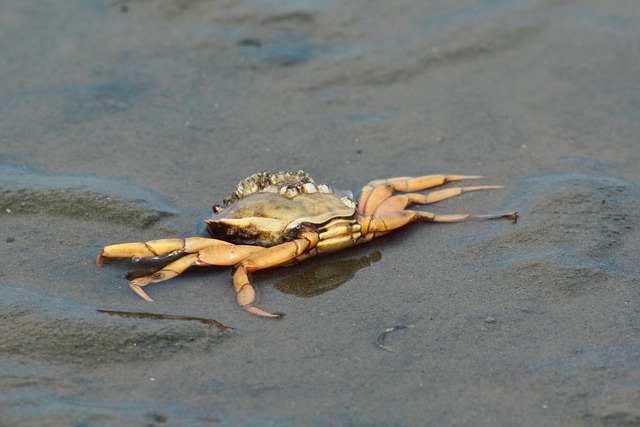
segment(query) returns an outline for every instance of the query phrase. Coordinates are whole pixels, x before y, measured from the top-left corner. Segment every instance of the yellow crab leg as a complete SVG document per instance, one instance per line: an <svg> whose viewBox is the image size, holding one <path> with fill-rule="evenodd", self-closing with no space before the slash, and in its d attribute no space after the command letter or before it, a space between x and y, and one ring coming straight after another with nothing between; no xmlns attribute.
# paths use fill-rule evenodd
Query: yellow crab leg
<svg viewBox="0 0 640 427"><path fill-rule="evenodd" d="M358 203L358 208L361 213L365 215L372 215L376 210L379 205L393 195L393 188L389 185L381 185L373 187L364 187L361 192L360 199Z"/></svg>
<svg viewBox="0 0 640 427"><path fill-rule="evenodd" d="M231 245L230 243L217 239L197 237L190 237L185 239L176 238L153 240L145 242L135 242L118 244L107 246L100 252L96 259L96 264L100 267L103 263L105 258L130 258L135 259L146 258L150 258L171 253L171 252L182 253L194 253L206 247L212 246Z"/></svg>
<svg viewBox="0 0 640 427"><path fill-rule="evenodd" d="M234 288L237 294L237 301L240 306L247 311L254 314L265 317L273 317L275 318L284 316L282 315L284 314L275 312L273 313L265 311L253 305L256 295L255 290L250 283L246 269L242 267L238 267L234 272L233 279Z"/></svg>
<svg viewBox="0 0 640 427"><path fill-rule="evenodd" d="M431 192L425 195L416 193L410 193L394 195L383 201L375 210L375 215L398 210L402 210L412 203L421 204L428 204L437 202L454 197L466 192L490 189L500 189L504 186L488 185L486 186L477 186L455 187L445 189Z"/></svg>
<svg viewBox="0 0 640 427"><path fill-rule="evenodd" d="M198 254L189 254L169 264L160 270L148 276L137 278L130 281L129 285L131 289L143 299L149 302L153 301L141 288L149 284L168 280L177 276L193 265L197 265L198 261Z"/></svg>
<svg viewBox="0 0 640 427"><path fill-rule="evenodd" d="M367 185L374 187L380 185L392 185L395 191L406 192L420 191L426 189L442 185L448 182L463 180L478 179L485 178L482 176L456 175L424 175L426 176L414 177L402 177L374 180Z"/></svg>
<svg viewBox="0 0 640 427"><path fill-rule="evenodd" d="M394 191L403 192L415 192L442 185L448 182L469 179L477 179L484 178L480 176L454 175L426 175L419 177L403 177L375 180L367 184L361 191L358 203L361 213L368 215L372 214L380 203L390 196ZM376 189L379 187L388 187L392 189L391 193Z"/></svg>
<svg viewBox="0 0 640 427"><path fill-rule="evenodd" d="M227 245L213 246L207 247L196 253L187 255L171 263L159 270L148 276L136 278L130 281L130 287L134 292L147 301L153 301L141 288L152 283L157 283L171 279L182 273L191 266L207 266L211 265L222 266L229 266L234 265L254 253L265 250L261 246L243 245L235 245L225 242Z"/></svg>
<svg viewBox="0 0 640 427"><path fill-rule="evenodd" d="M448 214L440 215L428 212L405 210L386 212L381 215L367 218L362 218L360 222L362 226L364 238L364 242L371 240L372 238L380 236L415 221L420 220L430 222L459 222L474 219L492 219L503 218L518 219L517 212L510 212L499 214Z"/></svg>
<svg viewBox="0 0 640 427"><path fill-rule="evenodd" d="M255 296L255 291L249 280L248 273L262 269L285 264L292 261L297 257L304 253L310 246L317 244L317 236L312 233L307 233L310 235L301 238L265 249L249 256L240 262L236 267L233 274L233 281L238 303L242 308L257 315L268 317L282 317L283 313L270 313L254 306Z"/></svg>

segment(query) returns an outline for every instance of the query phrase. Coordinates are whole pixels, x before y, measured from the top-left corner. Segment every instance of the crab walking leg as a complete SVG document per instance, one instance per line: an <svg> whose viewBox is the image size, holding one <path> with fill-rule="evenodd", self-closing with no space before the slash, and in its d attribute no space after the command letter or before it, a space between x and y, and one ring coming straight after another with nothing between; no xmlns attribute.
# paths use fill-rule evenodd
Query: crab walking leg
<svg viewBox="0 0 640 427"><path fill-rule="evenodd" d="M254 314L265 317L281 317L284 315L280 313L273 313L267 312L253 305L256 295L255 290L250 283L248 273L244 267L239 266L233 273L233 280L234 288L237 294L237 301L240 306L247 311Z"/></svg>
<svg viewBox="0 0 640 427"><path fill-rule="evenodd" d="M394 191L392 185L381 185L373 187L366 186L362 189L358 204L358 208L361 213L365 215L371 215L375 212L379 205L392 196Z"/></svg>
<svg viewBox="0 0 640 427"><path fill-rule="evenodd" d="M169 264L160 270L154 273L149 276L137 278L130 281L129 286L135 293L145 300L149 302L153 301L141 288L152 283L168 280L177 276L193 265L197 265L198 261L198 254L189 254Z"/></svg>
<svg viewBox="0 0 640 427"><path fill-rule="evenodd" d="M438 202L447 199L452 198L467 192L490 189L500 189L505 187L494 185L489 185L485 186L477 186L455 187L445 189L431 192L425 195L416 193L399 194L388 198L381 203L375 210L375 215L377 216L383 213L402 210L413 203L420 204L428 204Z"/></svg>
<svg viewBox="0 0 640 427"><path fill-rule="evenodd" d="M214 246L210 246L203 249L196 253L187 255L169 264L163 268L148 276L137 278L130 281L130 287L134 292L147 301L153 301L141 288L147 285L171 279L182 273L191 266L207 266L211 265L222 266L232 266L254 253L264 250L264 248L258 246L244 245L235 245L226 243L226 245Z"/></svg>
<svg viewBox="0 0 640 427"><path fill-rule="evenodd" d="M392 185L395 191L406 192L420 191L426 189L442 185L448 182L463 180L479 179L484 178L484 176L470 175L424 175L426 176L414 177L401 177L376 180L372 181L367 185L374 187L380 185Z"/></svg>
<svg viewBox="0 0 640 427"><path fill-rule="evenodd" d="M237 294L237 303L244 309L254 314L267 317L283 317L282 313L270 313L254 306L255 296L255 290L251 284L249 278L248 273L266 268L285 264L293 260L304 252L312 244L317 244L317 237L315 242L306 238L300 238L295 240L268 248L254 254L246 258L237 265L233 274L233 280L234 288ZM312 239L315 236L308 236Z"/></svg>
<svg viewBox="0 0 640 427"><path fill-rule="evenodd" d="M363 222L363 235L366 228L365 242L379 236L418 220L429 222L459 222L471 219L493 219L502 218L517 219L517 212L511 212L493 215L481 214L450 214L438 215L433 213L427 212L407 210L387 212L377 216L369 218L368 224Z"/></svg>
<svg viewBox="0 0 640 427"><path fill-rule="evenodd" d="M231 243L216 239L197 237L190 237L184 239L176 238L155 240L144 242L135 242L118 244L107 246L100 252L96 259L96 264L101 267L105 258L129 258L133 259L146 258L150 258L171 253L194 253L199 251L204 248L212 246L231 245Z"/></svg>
<svg viewBox="0 0 640 427"><path fill-rule="evenodd" d="M415 192L442 185L448 182L462 180L477 179L484 178L480 176L453 175L428 175L419 177L403 177L375 180L367 184L362 190L359 198L358 205L363 213L368 215L373 213L379 204L391 195L393 191L402 192ZM378 190L379 187L389 187L392 192L386 191Z"/></svg>

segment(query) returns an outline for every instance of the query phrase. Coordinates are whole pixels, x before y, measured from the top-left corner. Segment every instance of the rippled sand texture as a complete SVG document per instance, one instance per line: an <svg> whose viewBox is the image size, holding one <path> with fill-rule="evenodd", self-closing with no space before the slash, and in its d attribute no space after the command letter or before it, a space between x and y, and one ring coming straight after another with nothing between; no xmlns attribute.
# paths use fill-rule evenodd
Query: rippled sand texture
<svg viewBox="0 0 640 427"><path fill-rule="evenodd" d="M3 4L0 22L0 426L294 425L405 426L432 425L616 426L640 424L639 264L640 242L640 121L638 57L640 13L636 0L500 1L350 1L70 0L63 2L20 1ZM279 322L253 317L236 306L229 268L201 268L145 289L156 302L147 304L128 288L125 273L159 267L157 263L108 260L102 269L95 266L95 257L105 244L201 234L212 205L229 196L239 180L264 169L304 169L321 182L356 192L370 179L431 173L486 175L481 184L504 184L506 189L470 193L428 207L436 213L493 213L517 210L522 216L516 224L504 220L413 226L360 247L288 268L267 270L253 275L263 309L287 313ZM110 315L104 311L154 313L145 317ZM223 329L190 318L210 318L234 329Z"/></svg>

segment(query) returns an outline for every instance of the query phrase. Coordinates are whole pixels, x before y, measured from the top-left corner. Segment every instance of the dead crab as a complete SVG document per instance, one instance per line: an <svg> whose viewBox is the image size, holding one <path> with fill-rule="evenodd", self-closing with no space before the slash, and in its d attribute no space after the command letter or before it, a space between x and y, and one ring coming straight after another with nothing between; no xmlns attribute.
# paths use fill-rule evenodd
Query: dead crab
<svg viewBox="0 0 640 427"><path fill-rule="evenodd" d="M517 218L516 212L493 215L471 214L448 214L442 215L406 209L410 204L428 204L457 196L464 192L500 188L494 185L454 187L421 194L414 192L442 185L451 181L477 179L481 176L447 175L430 175L418 177L400 177L373 181L363 187L357 205L351 192L334 190L325 184L317 185L306 172L264 172L255 174L240 182L231 197L224 200L225 207L213 205L214 216L206 221L211 238L195 237L165 239L105 246L95 261L101 266L105 258L152 258L170 254L183 256L150 275L130 280L130 287L145 300L152 301L141 287L173 278L192 266L233 266L233 282L239 305L248 311L261 316L280 317L281 313L270 313L254 306L255 292L249 280L249 273L270 267L287 265L302 261L312 256L330 253L368 241L417 220L432 222L455 222L475 218Z"/></svg>

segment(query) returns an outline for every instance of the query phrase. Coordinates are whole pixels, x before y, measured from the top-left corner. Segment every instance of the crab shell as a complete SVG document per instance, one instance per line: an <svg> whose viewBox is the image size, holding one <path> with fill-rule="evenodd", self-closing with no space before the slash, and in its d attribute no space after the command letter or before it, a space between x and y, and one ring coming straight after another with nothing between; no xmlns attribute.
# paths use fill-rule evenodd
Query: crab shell
<svg viewBox="0 0 640 427"><path fill-rule="evenodd" d="M334 190L325 184L316 185L311 177L303 171L293 172L273 172L265 171L251 176L239 183L237 188L230 198L224 200L226 207L214 206L214 216L206 222L208 231L212 237L235 244L256 245L267 247L273 246L295 238L301 228L308 227L319 229L325 224L337 218L353 218L356 213L356 204L351 192Z"/></svg>

